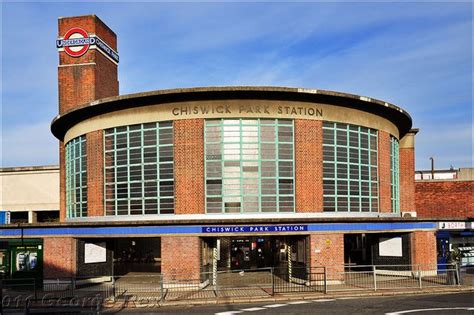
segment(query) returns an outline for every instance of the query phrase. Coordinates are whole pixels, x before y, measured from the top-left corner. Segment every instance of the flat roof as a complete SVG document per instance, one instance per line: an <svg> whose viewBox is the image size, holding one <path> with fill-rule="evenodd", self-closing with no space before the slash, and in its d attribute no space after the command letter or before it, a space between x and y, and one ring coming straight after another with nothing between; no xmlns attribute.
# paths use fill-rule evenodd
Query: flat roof
<svg viewBox="0 0 474 315"><path fill-rule="evenodd" d="M24 172L39 171L58 170L59 172L59 165L47 165L43 166L28 166L10 167L6 167L0 168L0 173L15 172Z"/></svg>
<svg viewBox="0 0 474 315"><path fill-rule="evenodd" d="M61 115L56 116L51 123L51 130L54 136L62 141L67 131L76 124L84 120L103 114L130 108L175 102L207 100L246 99L262 99L286 101L296 101L326 104L350 108L368 112L383 117L396 125L402 138L412 127L412 120L408 112L397 106L387 102L365 96L325 90L301 88L258 86L227 86L225 87L201 87L160 90L116 96L93 101L79 106Z"/></svg>

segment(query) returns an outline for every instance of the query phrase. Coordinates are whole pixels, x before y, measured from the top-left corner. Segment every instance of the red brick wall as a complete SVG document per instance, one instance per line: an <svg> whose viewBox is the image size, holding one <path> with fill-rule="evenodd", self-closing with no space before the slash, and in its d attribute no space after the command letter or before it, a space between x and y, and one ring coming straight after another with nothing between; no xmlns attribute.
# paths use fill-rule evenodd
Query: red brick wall
<svg viewBox="0 0 474 315"><path fill-rule="evenodd" d="M295 127L295 198L296 212L322 212L323 208L323 187L322 148L322 121L312 120L297 120L294 121Z"/></svg>
<svg viewBox="0 0 474 315"><path fill-rule="evenodd" d="M44 250L43 255L44 259L43 266L44 278L57 278L74 276L76 272L76 239L68 237L46 237L43 241Z"/></svg>
<svg viewBox="0 0 474 315"><path fill-rule="evenodd" d="M73 109L78 106L86 103L95 99L95 65L91 64L87 65L61 67L58 70L59 108L59 114L61 115Z"/></svg>
<svg viewBox="0 0 474 315"><path fill-rule="evenodd" d="M64 52L59 52L58 82L59 100L59 115L63 114L86 103L102 98L119 95L117 65L96 50L89 49L84 55L78 58L71 57ZM88 168L88 209L89 215L103 215L103 189L102 160L102 132L87 134ZM101 20L94 15L76 17L58 19L58 36L62 37L70 28L80 27L90 34L96 34L117 52L117 41L115 33L108 28ZM60 210L60 216L62 222L66 217L65 204L65 178L64 143L60 143L60 150L61 201Z"/></svg>
<svg viewBox="0 0 474 315"><path fill-rule="evenodd" d="M108 97L115 96L119 95L118 70L117 66L113 65L111 61L101 53L96 53L96 76L95 99L100 99Z"/></svg>
<svg viewBox="0 0 474 315"><path fill-rule="evenodd" d="M379 194L379 213L392 213L391 200L391 172L390 168L391 164L390 155L390 134L384 131L379 130L378 135L378 160Z"/></svg>
<svg viewBox="0 0 474 315"><path fill-rule="evenodd" d="M309 238L310 242L309 255L309 264L311 268L324 266L326 267L328 280L340 280L342 273L344 270L344 234L340 233L338 234L327 233L323 234L310 234ZM315 272L320 271L316 269Z"/></svg>
<svg viewBox="0 0 474 315"><path fill-rule="evenodd" d="M190 214L205 213L204 162L204 119L190 119L188 120L179 120L173 122L174 134L174 162L175 190L175 214Z"/></svg>
<svg viewBox="0 0 474 315"><path fill-rule="evenodd" d="M399 161L400 159L400 211L415 211L415 179L414 181L415 173L415 165L414 148L400 148Z"/></svg>
<svg viewBox="0 0 474 315"><path fill-rule="evenodd" d="M104 163L103 156L103 130L99 130L86 134L87 148L87 189L88 207L88 216L104 216L104 172L103 167Z"/></svg>
<svg viewBox="0 0 474 315"><path fill-rule="evenodd" d="M461 218L474 217L474 181L462 181L453 180L449 181L415 181L415 198L417 215L420 217L439 218Z"/></svg>
<svg viewBox="0 0 474 315"><path fill-rule="evenodd" d="M432 270L433 266L436 267L437 261L436 237L434 231L417 231L411 233L411 258L412 264L416 265L418 264L423 265L421 270Z"/></svg>
<svg viewBox="0 0 474 315"><path fill-rule="evenodd" d="M64 144L61 140L59 143L59 159L61 167L60 168L59 180L60 190L60 201L59 205L60 209L60 221L64 221L66 217L66 193L65 160L65 148Z"/></svg>
<svg viewBox="0 0 474 315"><path fill-rule="evenodd" d="M64 52L59 52L59 61L60 65L58 69L59 97L59 113L62 114L78 106L100 98L119 95L118 86L117 66L112 62L96 50L89 49L83 56L77 58L69 56ZM96 34L115 50L117 50L117 42L116 35L99 19L94 15L80 17L62 18L58 19L58 36L62 37L71 28L76 27L80 27L90 34Z"/></svg>
<svg viewBox="0 0 474 315"><path fill-rule="evenodd" d="M201 241L199 237L191 236L161 236L161 272L165 280L196 280L200 279L201 265Z"/></svg>

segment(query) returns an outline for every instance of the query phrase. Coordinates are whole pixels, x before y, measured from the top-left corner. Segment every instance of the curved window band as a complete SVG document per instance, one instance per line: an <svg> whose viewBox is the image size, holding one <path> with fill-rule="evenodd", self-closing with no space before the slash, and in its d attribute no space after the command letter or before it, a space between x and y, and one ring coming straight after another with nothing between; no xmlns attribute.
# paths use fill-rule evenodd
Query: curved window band
<svg viewBox="0 0 474 315"><path fill-rule="evenodd" d="M105 170L104 174L105 214L110 216L172 214L174 213L174 174L173 129L172 122L158 122L117 127L104 130L104 164Z"/></svg>
<svg viewBox="0 0 474 315"><path fill-rule="evenodd" d="M294 143L293 120L267 119L207 119L205 123L205 149L206 213L244 213L267 212L294 212Z"/></svg>
<svg viewBox="0 0 474 315"><path fill-rule="evenodd" d="M323 122L323 211L332 212L378 212L378 179L377 160L378 148L377 131L369 128L341 123L329 122Z"/></svg>
<svg viewBox="0 0 474 315"><path fill-rule="evenodd" d="M65 149L66 183L66 218L87 217L87 163L86 136L80 136L68 142Z"/></svg>

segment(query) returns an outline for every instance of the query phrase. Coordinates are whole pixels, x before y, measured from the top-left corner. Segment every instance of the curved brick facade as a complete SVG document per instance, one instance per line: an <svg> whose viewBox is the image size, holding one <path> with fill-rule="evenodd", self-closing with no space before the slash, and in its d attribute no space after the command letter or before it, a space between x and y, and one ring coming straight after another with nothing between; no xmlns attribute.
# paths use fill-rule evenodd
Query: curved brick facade
<svg viewBox="0 0 474 315"><path fill-rule="evenodd" d="M174 170L175 192L175 214L205 214L204 133L204 119L186 119L173 121L174 133ZM295 197L295 213L319 213L323 210L322 131L322 121L317 120L295 119L294 124ZM98 130L86 134L87 144L87 156L88 216L104 216L104 163L103 130ZM391 213L390 190L390 134L383 131L378 131L378 171L379 213ZM404 170L406 157L413 159L413 150L407 149L401 156L400 173L410 174L411 169ZM409 198L404 196L411 193L404 190L414 188L409 185L401 185L402 200ZM408 201L403 203L408 211L415 210L406 205ZM62 210L61 217L64 221L66 212ZM61 202L61 208L65 207L65 202ZM66 193L62 188L62 194Z"/></svg>

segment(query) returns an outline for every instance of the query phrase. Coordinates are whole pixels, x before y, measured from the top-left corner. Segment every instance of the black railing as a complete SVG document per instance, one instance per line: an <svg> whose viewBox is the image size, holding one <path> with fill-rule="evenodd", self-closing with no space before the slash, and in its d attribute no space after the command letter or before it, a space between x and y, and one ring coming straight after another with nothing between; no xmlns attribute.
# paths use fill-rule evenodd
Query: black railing
<svg viewBox="0 0 474 315"><path fill-rule="evenodd" d="M160 274L90 277L44 279L40 282L34 279L3 279L1 291L3 306L7 308L23 308L31 305L50 306L66 306L95 307L107 303L121 302L131 304L159 305L167 301L203 299L209 300L246 297L264 297L286 293L322 293L341 291L364 291L418 289L433 287L464 285L474 286L474 266L466 267L459 267L455 264L444 265L346 266L333 266L309 268L287 266L283 268L267 268L232 271L214 271L197 274L194 279L178 275L167 277Z"/></svg>

